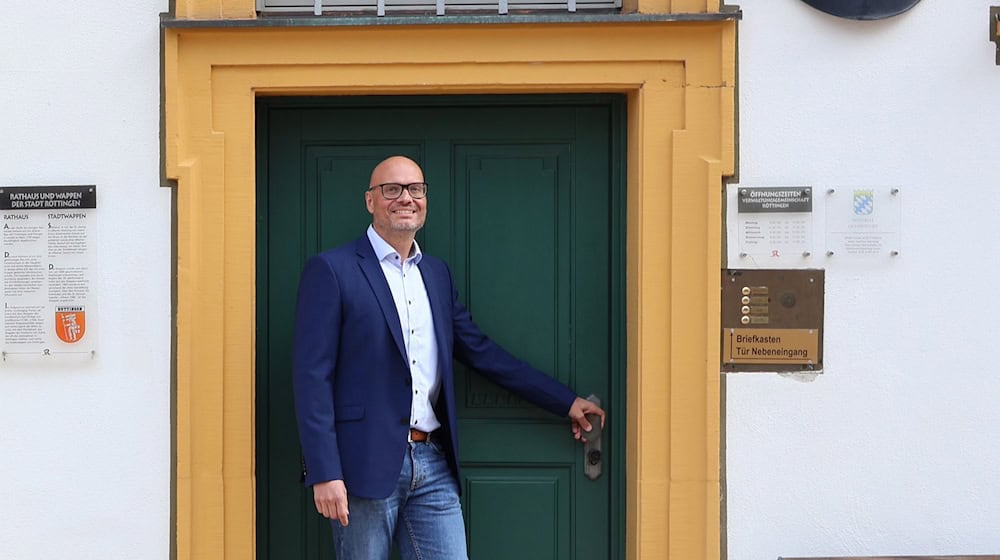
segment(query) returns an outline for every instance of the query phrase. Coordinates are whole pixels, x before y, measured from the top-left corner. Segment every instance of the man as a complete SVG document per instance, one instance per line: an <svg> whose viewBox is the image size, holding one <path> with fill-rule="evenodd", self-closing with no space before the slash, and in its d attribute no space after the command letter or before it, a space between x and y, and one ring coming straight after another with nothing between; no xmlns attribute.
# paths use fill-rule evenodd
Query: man
<svg viewBox="0 0 1000 560"><path fill-rule="evenodd" d="M448 267L442 260L423 254L413 237L424 224L427 208L427 188L421 168L409 158L393 156L376 165L364 198L373 223L362 238L312 257L305 266L300 283L295 324L294 375L296 409L306 468L306 484L312 485L316 509L331 521L338 560L387 559L394 539L405 559L452 560L468 558L458 493L459 472L452 358L456 358L495 382L552 413L570 417L574 438L585 440L591 426L585 415L598 414L603 428L605 411L555 380L511 356L482 333L458 299Z"/></svg>

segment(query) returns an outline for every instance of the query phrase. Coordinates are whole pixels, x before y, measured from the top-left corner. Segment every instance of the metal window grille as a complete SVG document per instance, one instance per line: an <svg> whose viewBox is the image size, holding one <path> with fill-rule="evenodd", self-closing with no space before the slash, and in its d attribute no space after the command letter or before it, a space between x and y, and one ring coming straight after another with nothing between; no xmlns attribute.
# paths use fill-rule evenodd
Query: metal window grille
<svg viewBox="0 0 1000 560"><path fill-rule="evenodd" d="M318 16L339 13L372 14L383 16L389 13L429 13L439 15L447 13L488 13L507 14L511 11L558 11L575 12L579 10L613 10L621 8L621 0L412 0L257 0L257 10L264 13L311 13Z"/></svg>

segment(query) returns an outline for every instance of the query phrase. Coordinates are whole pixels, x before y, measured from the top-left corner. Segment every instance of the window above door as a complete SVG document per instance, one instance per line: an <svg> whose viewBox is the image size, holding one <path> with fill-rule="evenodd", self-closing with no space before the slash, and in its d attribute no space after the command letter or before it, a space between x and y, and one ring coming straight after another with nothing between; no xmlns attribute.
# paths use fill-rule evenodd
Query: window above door
<svg viewBox="0 0 1000 560"><path fill-rule="evenodd" d="M622 0L416 0L257 0L257 11L266 14L280 14L284 15L292 13L320 15L351 14L363 14L383 16L389 13L435 14L439 15L460 13L506 14L512 12L562 11L567 12L602 10L620 10Z"/></svg>

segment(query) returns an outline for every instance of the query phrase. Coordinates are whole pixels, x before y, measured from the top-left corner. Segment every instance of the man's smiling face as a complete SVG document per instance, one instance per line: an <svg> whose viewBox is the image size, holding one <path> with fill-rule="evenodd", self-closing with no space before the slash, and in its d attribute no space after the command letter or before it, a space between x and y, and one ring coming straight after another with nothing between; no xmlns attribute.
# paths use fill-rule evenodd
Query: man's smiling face
<svg viewBox="0 0 1000 560"><path fill-rule="evenodd" d="M427 198L414 199L406 189L394 200L385 199L381 188L372 188L365 195L367 209L372 215L374 229L385 239L397 232L416 232L423 226L426 216ZM383 162L373 171L370 186L392 183L405 185L424 181L423 173L416 163L404 157L394 157Z"/></svg>

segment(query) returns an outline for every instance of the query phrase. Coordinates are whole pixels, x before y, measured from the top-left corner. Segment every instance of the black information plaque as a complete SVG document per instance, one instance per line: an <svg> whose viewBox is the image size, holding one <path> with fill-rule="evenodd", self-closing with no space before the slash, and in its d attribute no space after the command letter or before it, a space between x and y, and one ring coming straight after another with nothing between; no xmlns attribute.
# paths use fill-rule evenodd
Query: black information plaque
<svg viewBox="0 0 1000 560"><path fill-rule="evenodd" d="M738 213L796 213L812 211L812 187L803 186L799 187L742 187L738 189Z"/></svg>
<svg viewBox="0 0 1000 560"><path fill-rule="evenodd" d="M73 186L0 186L0 210L57 210L96 209L96 185L77 185Z"/></svg>

